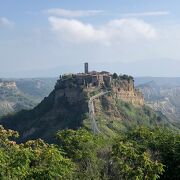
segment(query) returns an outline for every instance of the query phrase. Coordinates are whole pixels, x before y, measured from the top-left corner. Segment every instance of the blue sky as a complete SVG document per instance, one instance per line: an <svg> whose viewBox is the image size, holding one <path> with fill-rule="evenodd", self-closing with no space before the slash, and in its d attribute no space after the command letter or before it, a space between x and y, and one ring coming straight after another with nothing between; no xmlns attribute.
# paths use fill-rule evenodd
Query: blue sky
<svg viewBox="0 0 180 180"><path fill-rule="evenodd" d="M27 0L0 0L0 77L18 77L57 76L60 74L70 72L78 72L83 70L83 62L88 61L91 69L98 70L108 70L113 72L130 74L134 76L180 76L180 2L176 0L171 1L167 0L89 0Z"/></svg>

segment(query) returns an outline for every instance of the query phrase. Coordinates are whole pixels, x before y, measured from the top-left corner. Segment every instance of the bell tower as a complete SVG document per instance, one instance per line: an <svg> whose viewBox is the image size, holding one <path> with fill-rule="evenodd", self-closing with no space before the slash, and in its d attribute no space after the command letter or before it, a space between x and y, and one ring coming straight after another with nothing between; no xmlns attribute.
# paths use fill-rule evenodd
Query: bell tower
<svg viewBox="0 0 180 180"><path fill-rule="evenodd" d="M89 72L88 67L88 63L86 63L88 62L84 63L84 73L88 74L87 73Z"/></svg>

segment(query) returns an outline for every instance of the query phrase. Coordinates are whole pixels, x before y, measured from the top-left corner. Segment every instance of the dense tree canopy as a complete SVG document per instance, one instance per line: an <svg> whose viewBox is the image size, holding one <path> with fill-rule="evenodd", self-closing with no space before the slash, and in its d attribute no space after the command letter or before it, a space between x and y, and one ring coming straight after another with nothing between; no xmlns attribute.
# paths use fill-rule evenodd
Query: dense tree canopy
<svg viewBox="0 0 180 180"><path fill-rule="evenodd" d="M174 132L170 130L166 129L157 128L152 130L150 130L146 128L138 128L140 129L135 129L135 130L128 133L127 140L131 139L135 141L140 144L144 148L148 149L153 154L154 158L158 158L161 163L164 164L164 169L165 171L161 177L163 179L180 179L180 136L179 132Z"/></svg>
<svg viewBox="0 0 180 180"><path fill-rule="evenodd" d="M180 169L180 138L179 133L164 129L155 129L139 128L120 134L114 138L109 138L98 135L94 135L85 129L73 130L65 130L57 132L57 145L49 144L40 139L29 141L18 145L15 140L18 136L17 132L10 130L6 130L0 125L0 179L73 179L98 180L102 179L117 180L125 179L146 180L154 180L158 179L169 180L169 179L173 180L180 179L179 173Z"/></svg>

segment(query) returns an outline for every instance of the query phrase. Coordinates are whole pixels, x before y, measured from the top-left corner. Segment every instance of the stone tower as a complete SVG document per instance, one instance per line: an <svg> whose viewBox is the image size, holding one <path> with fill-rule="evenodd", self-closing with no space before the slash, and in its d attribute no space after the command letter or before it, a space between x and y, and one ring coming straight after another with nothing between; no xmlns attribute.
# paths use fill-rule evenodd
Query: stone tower
<svg viewBox="0 0 180 180"><path fill-rule="evenodd" d="M88 63L86 63L88 62L84 63L84 73L86 73L87 75L88 71Z"/></svg>

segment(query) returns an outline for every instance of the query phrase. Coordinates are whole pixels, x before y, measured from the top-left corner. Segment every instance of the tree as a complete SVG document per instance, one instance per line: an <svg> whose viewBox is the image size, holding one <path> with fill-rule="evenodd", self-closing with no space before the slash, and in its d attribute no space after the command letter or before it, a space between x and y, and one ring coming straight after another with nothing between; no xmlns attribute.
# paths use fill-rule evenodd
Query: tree
<svg viewBox="0 0 180 180"><path fill-rule="evenodd" d="M157 161L153 161L151 155L148 151L143 151L140 149L136 143L124 142L118 142L112 146L112 178L115 179L130 179L134 180L138 179L147 180L154 180L159 178L163 171L163 165Z"/></svg>
<svg viewBox="0 0 180 180"><path fill-rule="evenodd" d="M67 130L59 131L57 134L58 143L61 149L62 148L67 154L68 158L71 158L77 165L77 171L76 175L77 179L95 179L100 176L100 173L101 169L97 155L98 148L101 143L101 138L92 134L84 129L81 129L76 131L72 130Z"/></svg>
<svg viewBox="0 0 180 180"><path fill-rule="evenodd" d="M113 73L113 79L117 79L118 77L117 73Z"/></svg>

